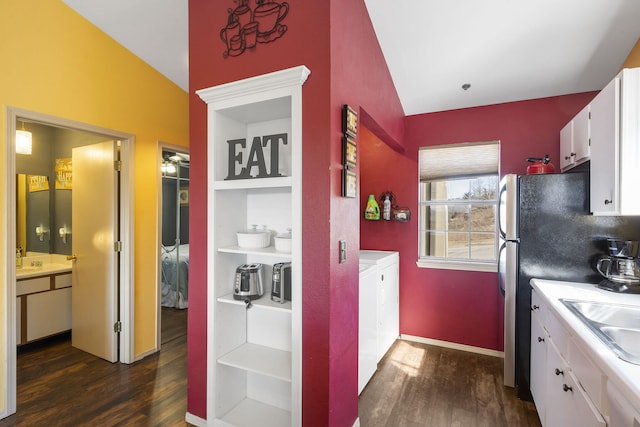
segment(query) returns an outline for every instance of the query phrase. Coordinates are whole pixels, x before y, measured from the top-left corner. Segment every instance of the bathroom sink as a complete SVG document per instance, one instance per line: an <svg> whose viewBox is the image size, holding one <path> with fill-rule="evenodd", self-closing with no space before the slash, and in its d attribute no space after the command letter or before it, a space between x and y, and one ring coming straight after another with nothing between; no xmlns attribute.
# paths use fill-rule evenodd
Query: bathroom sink
<svg viewBox="0 0 640 427"><path fill-rule="evenodd" d="M640 307L617 304L602 303L565 299L561 299L562 303L588 327L595 333L598 338L610 348L619 358L628 362L640 365Z"/></svg>

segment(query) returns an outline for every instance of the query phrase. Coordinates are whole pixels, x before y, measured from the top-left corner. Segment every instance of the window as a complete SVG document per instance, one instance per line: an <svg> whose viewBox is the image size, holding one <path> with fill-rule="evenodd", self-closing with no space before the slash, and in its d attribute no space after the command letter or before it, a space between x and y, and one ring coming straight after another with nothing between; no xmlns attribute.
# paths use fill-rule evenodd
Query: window
<svg viewBox="0 0 640 427"><path fill-rule="evenodd" d="M419 255L418 266L425 267L488 271L495 271L497 254L497 230L498 184L499 180L498 169L499 143L496 141L487 143L473 143L421 148L419 159L420 176L419 191Z"/></svg>

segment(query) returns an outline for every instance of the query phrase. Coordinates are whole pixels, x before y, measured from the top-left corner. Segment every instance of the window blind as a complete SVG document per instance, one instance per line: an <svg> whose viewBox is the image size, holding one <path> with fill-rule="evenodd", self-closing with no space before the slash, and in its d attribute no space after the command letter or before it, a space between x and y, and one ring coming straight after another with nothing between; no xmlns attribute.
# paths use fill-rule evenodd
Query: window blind
<svg viewBox="0 0 640 427"><path fill-rule="evenodd" d="M419 169L421 182L474 175L498 174L499 165L499 141L453 144L419 148Z"/></svg>

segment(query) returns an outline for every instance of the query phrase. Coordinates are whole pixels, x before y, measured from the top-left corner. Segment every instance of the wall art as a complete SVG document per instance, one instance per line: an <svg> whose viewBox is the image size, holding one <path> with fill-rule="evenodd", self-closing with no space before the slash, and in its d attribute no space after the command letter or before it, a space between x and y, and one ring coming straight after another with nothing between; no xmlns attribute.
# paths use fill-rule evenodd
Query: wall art
<svg viewBox="0 0 640 427"><path fill-rule="evenodd" d="M356 112L353 108L348 105L343 105L343 133L353 138L357 137L358 118Z"/></svg>
<svg viewBox="0 0 640 427"><path fill-rule="evenodd" d="M283 36L287 30L287 26L282 23L289 11L289 4L285 2L278 2L266 0L255 0L255 7L251 7L250 0L233 0L238 6L233 9L229 8L226 26L220 30L220 38L225 45L222 57L237 57L247 50L254 51L258 45L272 42Z"/></svg>

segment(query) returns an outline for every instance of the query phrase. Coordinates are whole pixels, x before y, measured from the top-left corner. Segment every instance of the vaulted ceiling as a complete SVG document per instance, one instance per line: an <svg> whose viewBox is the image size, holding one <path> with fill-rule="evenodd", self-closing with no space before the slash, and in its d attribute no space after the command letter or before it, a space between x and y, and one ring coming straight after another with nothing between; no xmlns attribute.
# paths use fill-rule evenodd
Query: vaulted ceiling
<svg viewBox="0 0 640 427"><path fill-rule="evenodd" d="M405 0L401 1L377 0L364 0L403 107L407 115L599 90L616 74L629 52L640 37L640 0L539 0L535 2L507 0ZM62 0L68 5L182 88L188 91L188 0Z"/></svg>

